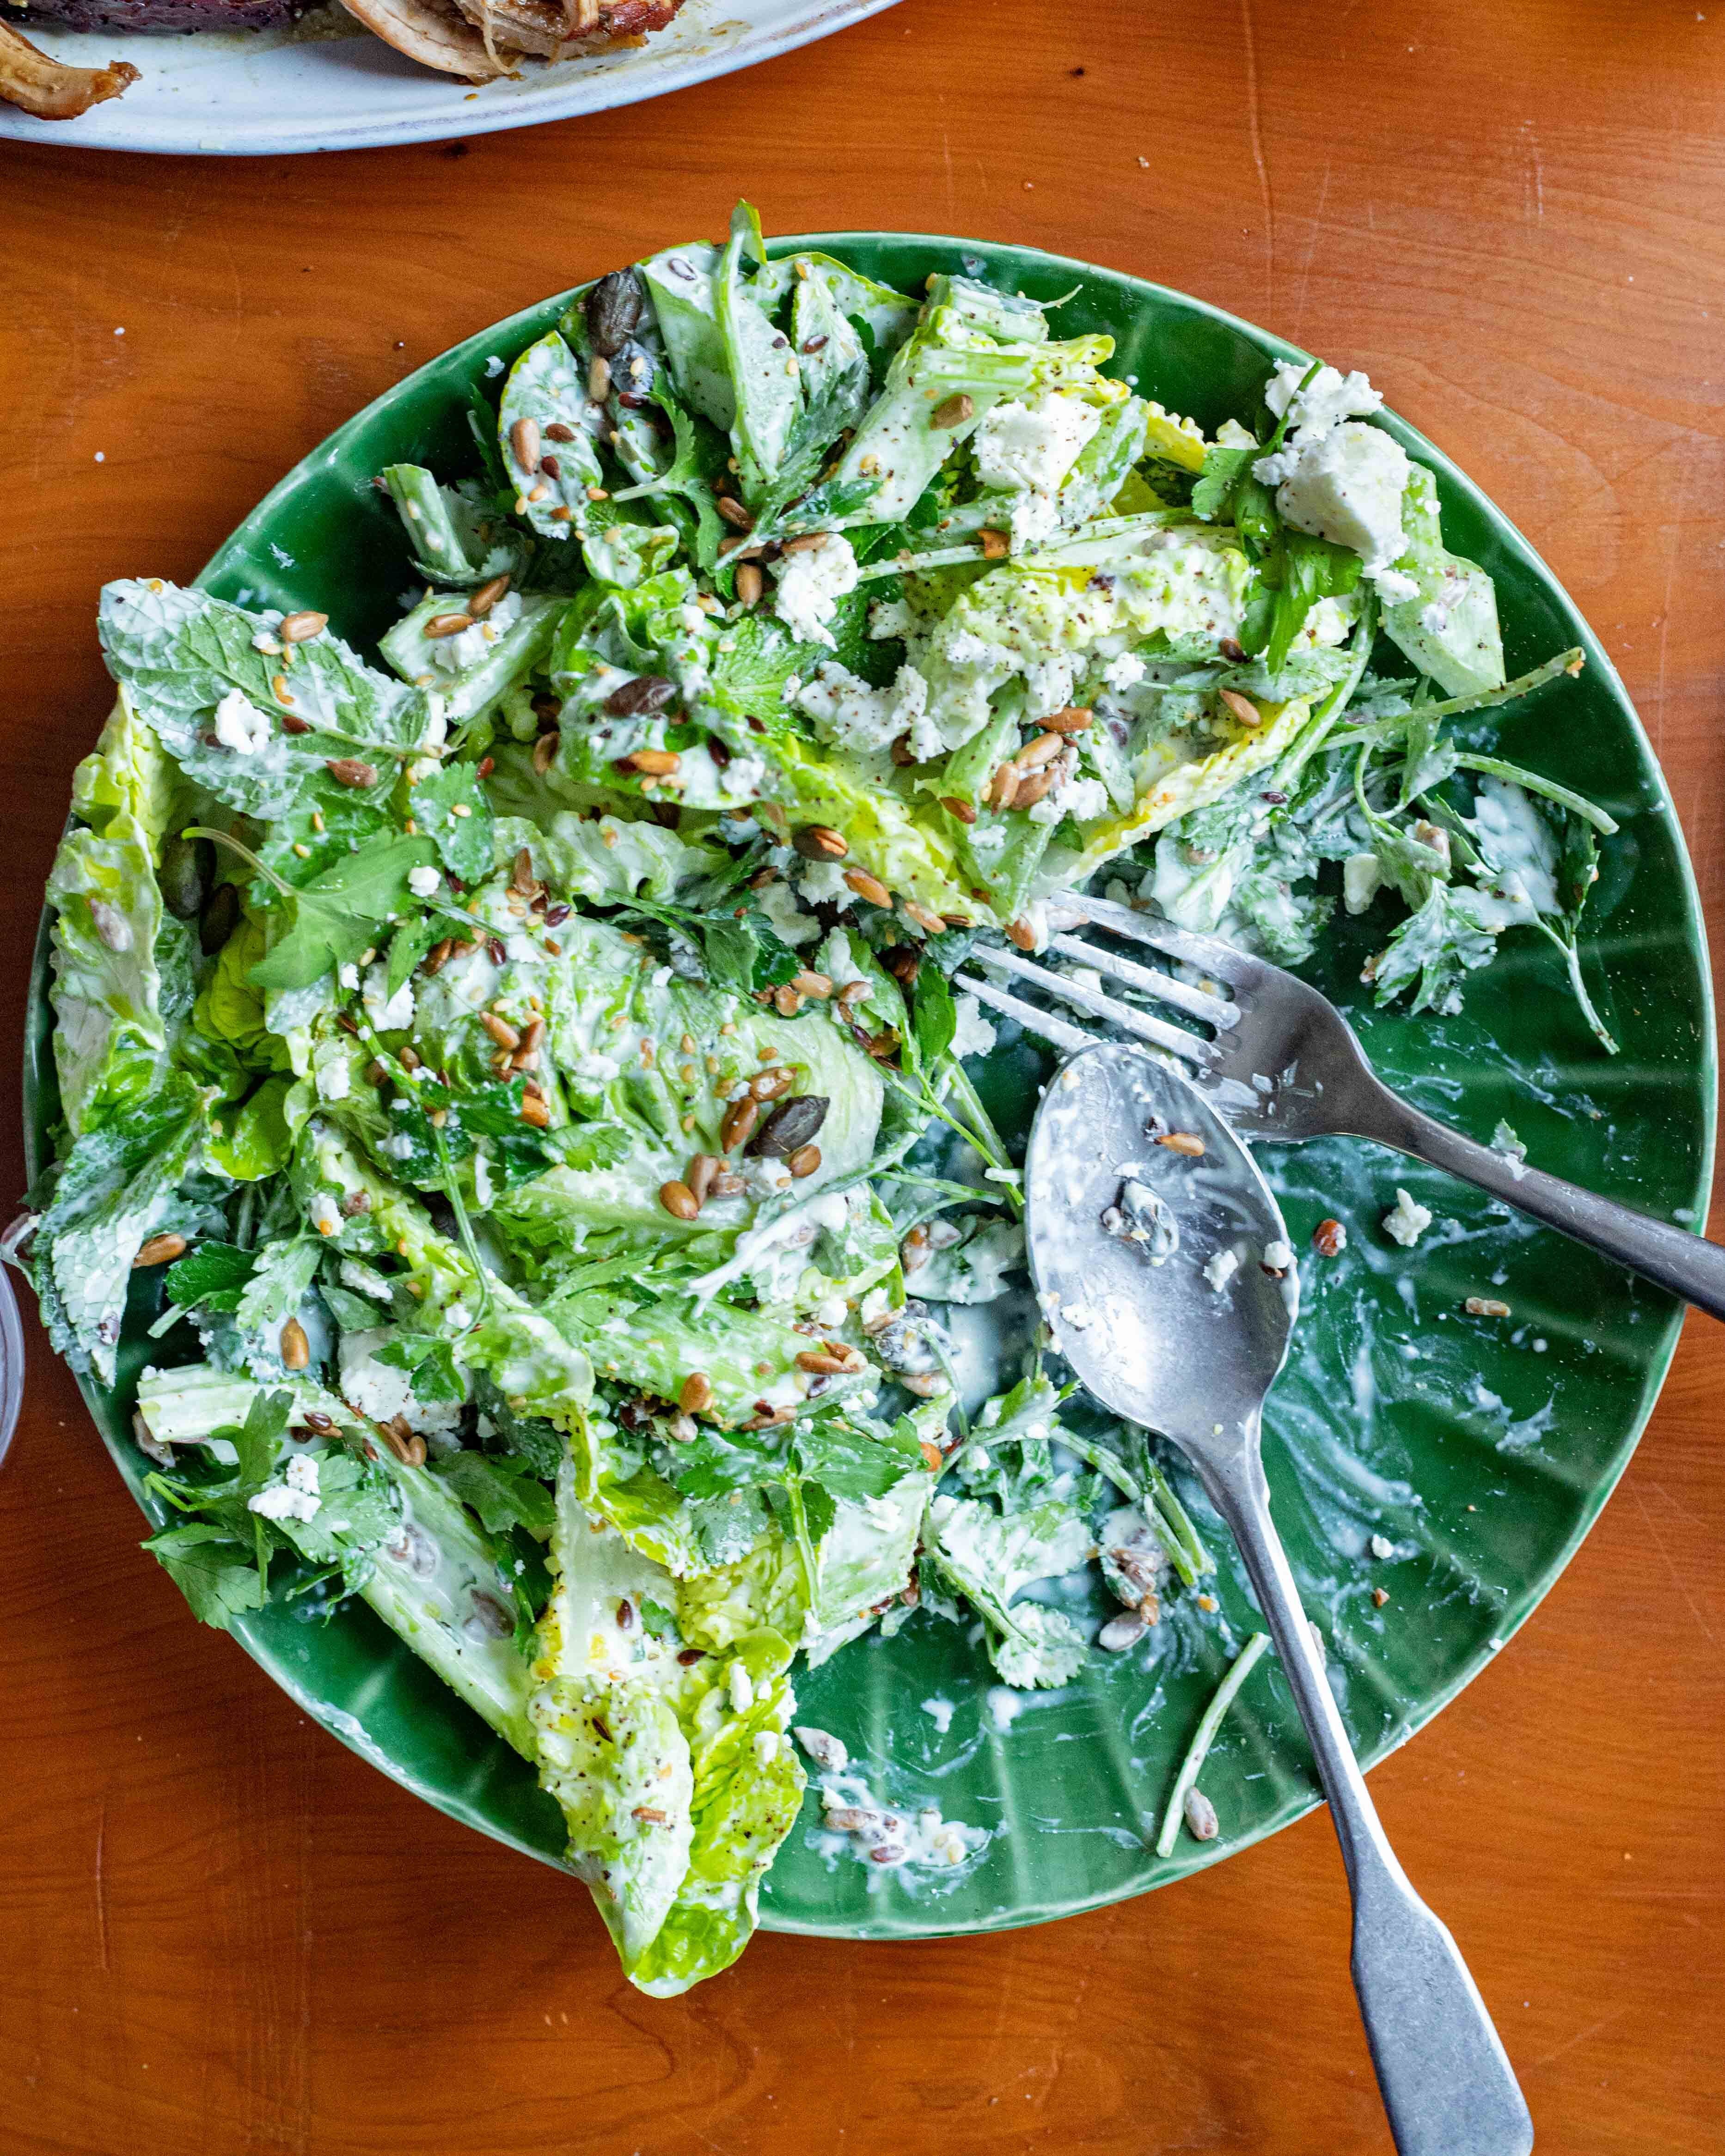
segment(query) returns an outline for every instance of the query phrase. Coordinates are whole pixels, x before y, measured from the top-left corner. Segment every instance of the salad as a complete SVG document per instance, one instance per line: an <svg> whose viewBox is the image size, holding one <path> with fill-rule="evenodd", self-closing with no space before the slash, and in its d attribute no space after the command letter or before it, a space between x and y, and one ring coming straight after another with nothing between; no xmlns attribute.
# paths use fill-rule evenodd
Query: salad
<svg viewBox="0 0 1725 2156"><path fill-rule="evenodd" d="M880 1868L968 1863L987 1835L873 1807L835 1737L796 1723L794 1668L910 1623L965 1626L980 1683L1058 1688L1094 1653L1129 1650L1176 1597L1209 1609L1210 1556L1145 1439L1086 1409L1037 1333L969 1414L955 1368L955 1313L1022 1292L1021 1180L977 1085L995 1029L949 976L982 938L1040 948L1046 898L1085 882L1296 963L1340 908L1382 921L1372 993L1447 1011L1513 931L1552 942L1605 1050L1574 949L1604 812L1492 753L1474 717L1578 670L1578 651L1507 682L1491 578L1445 547L1433 479L1381 428L1363 376L1289 362L1212 438L1111 372L1108 336L1060 334L1060 310L957 269L902 295L819 253L770 259L746 204L724 244L675 247L574 294L557 326L472 385L472 469L381 470L413 589L371 656L349 648L323 611L256 609L146 578L105 589L99 630L119 691L50 877L58 1150L10 1239L56 1346L89 1380L130 1397L157 1529L146 1545L213 1625L284 1601L321 1617L357 1596L537 1772L633 1982L670 1994L728 1965L753 1929L759 1886L819 1770L824 1825ZM1094 1638L1054 1584L1096 1563L1121 1610Z"/></svg>

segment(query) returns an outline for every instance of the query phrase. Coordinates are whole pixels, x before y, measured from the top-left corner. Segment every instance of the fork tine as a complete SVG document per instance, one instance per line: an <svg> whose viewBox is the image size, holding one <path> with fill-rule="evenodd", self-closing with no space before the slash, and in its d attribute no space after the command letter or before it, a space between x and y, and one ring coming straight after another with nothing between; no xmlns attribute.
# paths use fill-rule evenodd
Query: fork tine
<svg viewBox="0 0 1725 2156"><path fill-rule="evenodd" d="M1224 1031L1237 1025L1240 1014L1237 1005L1219 998L1163 973L1157 972L1075 936L1058 933L1050 938L1050 947L1156 998L1173 1005Z"/></svg>
<svg viewBox="0 0 1725 2156"><path fill-rule="evenodd" d="M1086 896L1060 905L1058 914L1050 907L1051 921L1063 927L1076 927L1086 922L1138 942L1194 966L1240 991L1250 988L1259 978L1259 963L1217 938L1188 932L1162 918L1148 916L1117 901Z"/></svg>
<svg viewBox="0 0 1725 2156"><path fill-rule="evenodd" d="M1096 1037L1003 990L995 983L977 975L955 972L952 985L969 990L1004 1015L1014 1019L1030 1032L1069 1054L1093 1045Z"/></svg>
<svg viewBox="0 0 1725 2156"><path fill-rule="evenodd" d="M980 964L999 968L1025 980L1054 997L1132 1034L1148 1043L1205 1065L1215 1060L1217 1052L1207 1041L1038 965L1010 949L979 947L973 955Z"/></svg>

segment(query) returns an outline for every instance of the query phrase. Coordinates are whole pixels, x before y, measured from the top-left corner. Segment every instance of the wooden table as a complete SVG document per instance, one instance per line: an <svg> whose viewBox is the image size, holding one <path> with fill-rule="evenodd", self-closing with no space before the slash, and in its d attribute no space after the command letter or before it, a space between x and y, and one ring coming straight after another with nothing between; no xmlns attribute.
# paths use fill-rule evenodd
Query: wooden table
<svg viewBox="0 0 1725 2156"><path fill-rule="evenodd" d="M1069 12L1019 0L910 0L825 44L651 106L473 142L267 162L156 161L8 147L0 280L5 792L5 1031L16 1038L40 892L76 761L107 708L92 624L97 586L116 573L187 578L265 487L344 417L460 334L674 237L714 231L745 189L774 229L896 226L1027 241L1166 280L1372 374L1400 410L1459 459L1541 548L1608 642L1666 764L1714 921L1724 890L1725 24L1684 5L1465 0L1443 11L1309 0L1105 0ZM302 1718L231 1642L199 1627L137 1545L141 1523L31 1317L29 1400L0 1489L0 2148L57 2155L770 2156L1194 2151L1329 2156L1389 2148L1348 1984L1343 1879L1321 1815L1189 1884L1090 1917L998 1938L889 1948L759 1938L737 1971L669 2005L631 1993L582 1894L412 1800ZM1718 2149L1725 2069L1720 1404L1725 1335L1696 1318L1639 1456L1588 1546L1512 1650L1373 1782L1409 1870L1455 1928L1521 2071L1547 2149L1573 2156L1698 2156ZM0 1180L23 1188L13 1112Z"/></svg>

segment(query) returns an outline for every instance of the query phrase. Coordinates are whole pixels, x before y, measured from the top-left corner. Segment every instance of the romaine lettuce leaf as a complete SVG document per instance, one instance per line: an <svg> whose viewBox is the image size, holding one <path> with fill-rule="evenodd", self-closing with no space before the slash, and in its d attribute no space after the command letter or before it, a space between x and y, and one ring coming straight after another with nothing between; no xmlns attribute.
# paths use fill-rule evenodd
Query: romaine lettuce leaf
<svg viewBox="0 0 1725 2156"><path fill-rule="evenodd" d="M67 833L58 850L46 891L55 912L52 932L54 1050L64 1116L74 1136L146 1098L159 1082L168 1055L160 957L165 931L178 927L165 912L155 867L156 854L177 810L189 813L196 798L148 729L137 721L123 690L95 752L80 765L74 783L74 809L84 823Z"/></svg>

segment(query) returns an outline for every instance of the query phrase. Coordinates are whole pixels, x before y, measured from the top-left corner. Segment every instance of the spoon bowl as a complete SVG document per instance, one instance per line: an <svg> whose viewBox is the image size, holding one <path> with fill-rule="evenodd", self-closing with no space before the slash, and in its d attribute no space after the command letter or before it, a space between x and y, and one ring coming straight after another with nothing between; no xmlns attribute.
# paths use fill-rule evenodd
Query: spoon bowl
<svg viewBox="0 0 1725 2156"><path fill-rule="evenodd" d="M1189 1081L1136 1044L1104 1041L1073 1056L1045 1091L1032 1126L1025 1168L1029 1262L1037 1296L1061 1352L1088 1391L1112 1413L1168 1436L1194 1454L1227 1440L1237 1450L1241 1426L1255 1415L1286 1360L1298 1312L1298 1272L1290 1254L1279 1268L1266 1270L1265 1251L1287 1250L1286 1229L1276 1200L1249 1152Z"/></svg>

